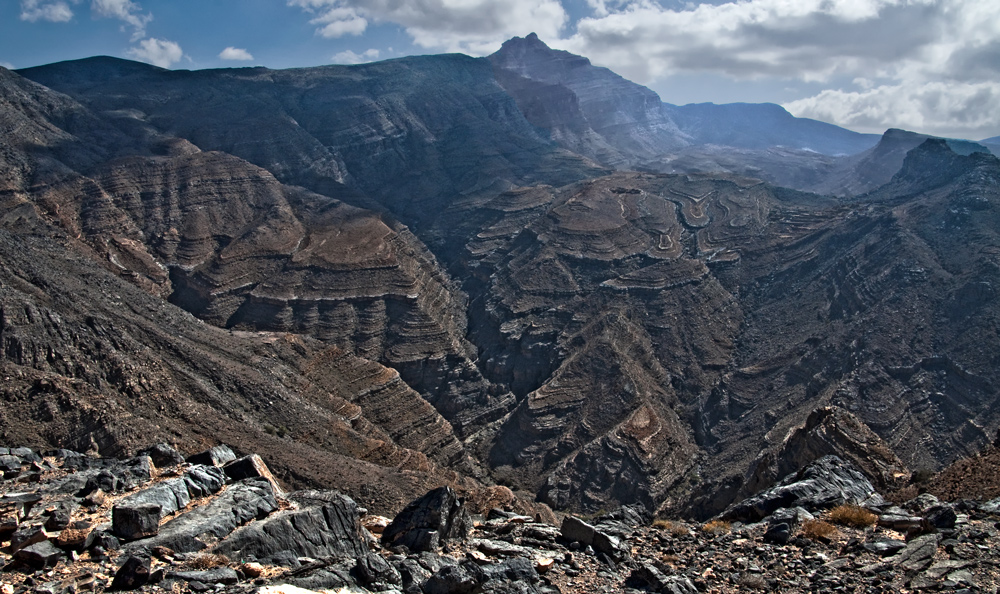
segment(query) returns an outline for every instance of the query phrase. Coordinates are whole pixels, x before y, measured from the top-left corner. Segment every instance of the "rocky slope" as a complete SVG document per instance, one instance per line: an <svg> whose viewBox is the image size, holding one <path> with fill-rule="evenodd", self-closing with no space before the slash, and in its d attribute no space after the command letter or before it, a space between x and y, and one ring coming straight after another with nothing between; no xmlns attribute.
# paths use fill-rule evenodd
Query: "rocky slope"
<svg viewBox="0 0 1000 594"><path fill-rule="evenodd" d="M945 501L925 493L897 505L885 501L861 471L835 456L827 456L786 476L779 484L731 507L722 518L703 524L662 518L653 523L633 506L585 519L568 515L558 522L515 512L510 498L466 502L445 486L413 500L392 519L373 515L337 491L284 491L257 454L238 458L223 445L185 459L168 445L158 444L129 459L97 458L62 449L40 454L28 448L0 449L0 539L4 544L0 587L10 593L95 591L194 592L402 592L413 594L480 592L507 593L661 592L692 594L699 592L882 592L925 591L995 592L1000 579L996 549L1000 500Z"/></svg>
<svg viewBox="0 0 1000 594"><path fill-rule="evenodd" d="M400 378L400 372L375 362L378 358L432 377L451 358L449 390L434 389L435 396L452 396L450 410L457 421L503 407L503 393L494 394L468 360L459 300L427 251L402 226L336 200L279 184L270 173L227 154L201 152L188 142L148 133L147 155L100 161L105 155L89 148L88 135L117 129L65 97L6 72L14 100L4 117L10 123L9 152L22 164L3 193L2 268L0 272L0 342L3 355L4 437L24 443L46 443L111 454L134 451L136 440L154 435L197 448L221 438L241 447L257 442L273 444L279 471L295 484L338 484L358 496L366 490L383 510L400 504L411 490L480 474L449 421ZM218 325L207 325L167 301L184 305ZM66 119L75 122L74 134L57 126ZM165 145L170 155L152 155Z"/></svg>

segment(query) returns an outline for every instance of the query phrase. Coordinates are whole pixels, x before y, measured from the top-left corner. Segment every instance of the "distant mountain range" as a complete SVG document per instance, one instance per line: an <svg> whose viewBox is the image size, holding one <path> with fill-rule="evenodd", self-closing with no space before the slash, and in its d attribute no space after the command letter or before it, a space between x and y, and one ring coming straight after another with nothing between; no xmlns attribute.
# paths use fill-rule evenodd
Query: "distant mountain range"
<svg viewBox="0 0 1000 594"><path fill-rule="evenodd" d="M670 151L704 145L720 145L746 149L762 149L773 147L810 151L831 156L855 154L871 147L879 140L877 135L860 134L819 121L793 117L781 107L773 104L697 104L678 106L665 103L652 91L625 79L607 69L593 66L587 58L552 49L532 34L524 38L512 38L489 58L498 72L498 79L532 123L549 131L561 145L611 165L639 165L643 159L655 159Z"/></svg>
<svg viewBox="0 0 1000 594"><path fill-rule="evenodd" d="M471 496L499 483L552 507L595 512L628 501L656 511L704 517L826 453L852 459L883 490L907 482L911 470L936 468L991 442L999 426L1000 161L981 143L937 139L895 129L878 138L791 116L775 105L671 106L651 91L531 37L511 39L493 57L420 56L363 65L274 70L263 68L175 71L102 56L0 74L0 399L0 441L117 454L160 440L194 452L222 440L245 452L262 451L283 482L341 488L374 512L389 513L433 485L449 484Z"/></svg>

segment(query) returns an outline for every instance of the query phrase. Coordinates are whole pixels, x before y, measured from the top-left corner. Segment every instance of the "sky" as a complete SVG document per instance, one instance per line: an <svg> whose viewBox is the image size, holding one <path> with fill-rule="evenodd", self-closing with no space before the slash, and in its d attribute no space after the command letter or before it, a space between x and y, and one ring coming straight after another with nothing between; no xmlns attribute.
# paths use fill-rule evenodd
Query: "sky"
<svg viewBox="0 0 1000 594"><path fill-rule="evenodd" d="M506 0L0 0L0 67L20 68L97 55L112 55L178 70L262 65L273 68L360 63L417 54L458 52L481 57L496 51L504 40L534 32L549 46L579 54L657 92L665 102L674 103L778 102L795 115L823 120L861 132L882 133L891 126L936 135L977 140L1000 135L1000 0Z"/></svg>

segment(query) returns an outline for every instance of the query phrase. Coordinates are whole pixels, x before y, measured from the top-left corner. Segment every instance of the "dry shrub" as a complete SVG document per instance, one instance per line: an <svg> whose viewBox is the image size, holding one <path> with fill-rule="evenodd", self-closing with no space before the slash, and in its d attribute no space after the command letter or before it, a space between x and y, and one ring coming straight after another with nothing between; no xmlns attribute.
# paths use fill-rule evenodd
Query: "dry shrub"
<svg viewBox="0 0 1000 594"><path fill-rule="evenodd" d="M685 525L662 519L658 519L653 522L653 527L663 531L667 532L676 537L680 537L689 535L690 531Z"/></svg>
<svg viewBox="0 0 1000 594"><path fill-rule="evenodd" d="M729 522L718 520L711 520L702 526L702 531L710 535L716 536L729 533L731 530L731 526Z"/></svg>
<svg viewBox="0 0 1000 594"><path fill-rule="evenodd" d="M739 580L739 585L744 588L759 590L767 589L768 585L765 579L759 575L748 574L743 576Z"/></svg>
<svg viewBox="0 0 1000 594"><path fill-rule="evenodd" d="M187 565L197 570L206 570L223 566L228 566L230 562L229 558L224 555L218 554L201 554L187 561Z"/></svg>
<svg viewBox="0 0 1000 594"><path fill-rule="evenodd" d="M837 524L859 528L863 528L874 525L877 521L877 516L865 508L855 505L846 504L835 507L831 510L829 515L830 521Z"/></svg>
<svg viewBox="0 0 1000 594"><path fill-rule="evenodd" d="M838 534L837 528L828 522L820 520L807 520L802 524L801 531L804 536L813 540L829 539Z"/></svg>

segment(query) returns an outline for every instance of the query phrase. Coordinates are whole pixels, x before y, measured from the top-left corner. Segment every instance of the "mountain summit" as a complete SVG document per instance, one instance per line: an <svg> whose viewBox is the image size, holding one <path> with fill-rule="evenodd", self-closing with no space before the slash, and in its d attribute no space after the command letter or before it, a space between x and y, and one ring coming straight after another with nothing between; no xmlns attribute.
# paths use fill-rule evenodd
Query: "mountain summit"
<svg viewBox="0 0 1000 594"><path fill-rule="evenodd" d="M606 68L594 66L589 59L560 50L552 50L533 33L524 38L516 37L504 43L500 50L489 57L501 84L515 99L529 121L548 131L560 145L610 166L624 168L644 165L667 154L708 145L758 150L780 147L828 155L849 155L871 148L878 140L878 136L860 134L819 121L794 117L779 105L738 103L719 105L708 103L678 106L665 103L650 89L627 80Z"/></svg>

